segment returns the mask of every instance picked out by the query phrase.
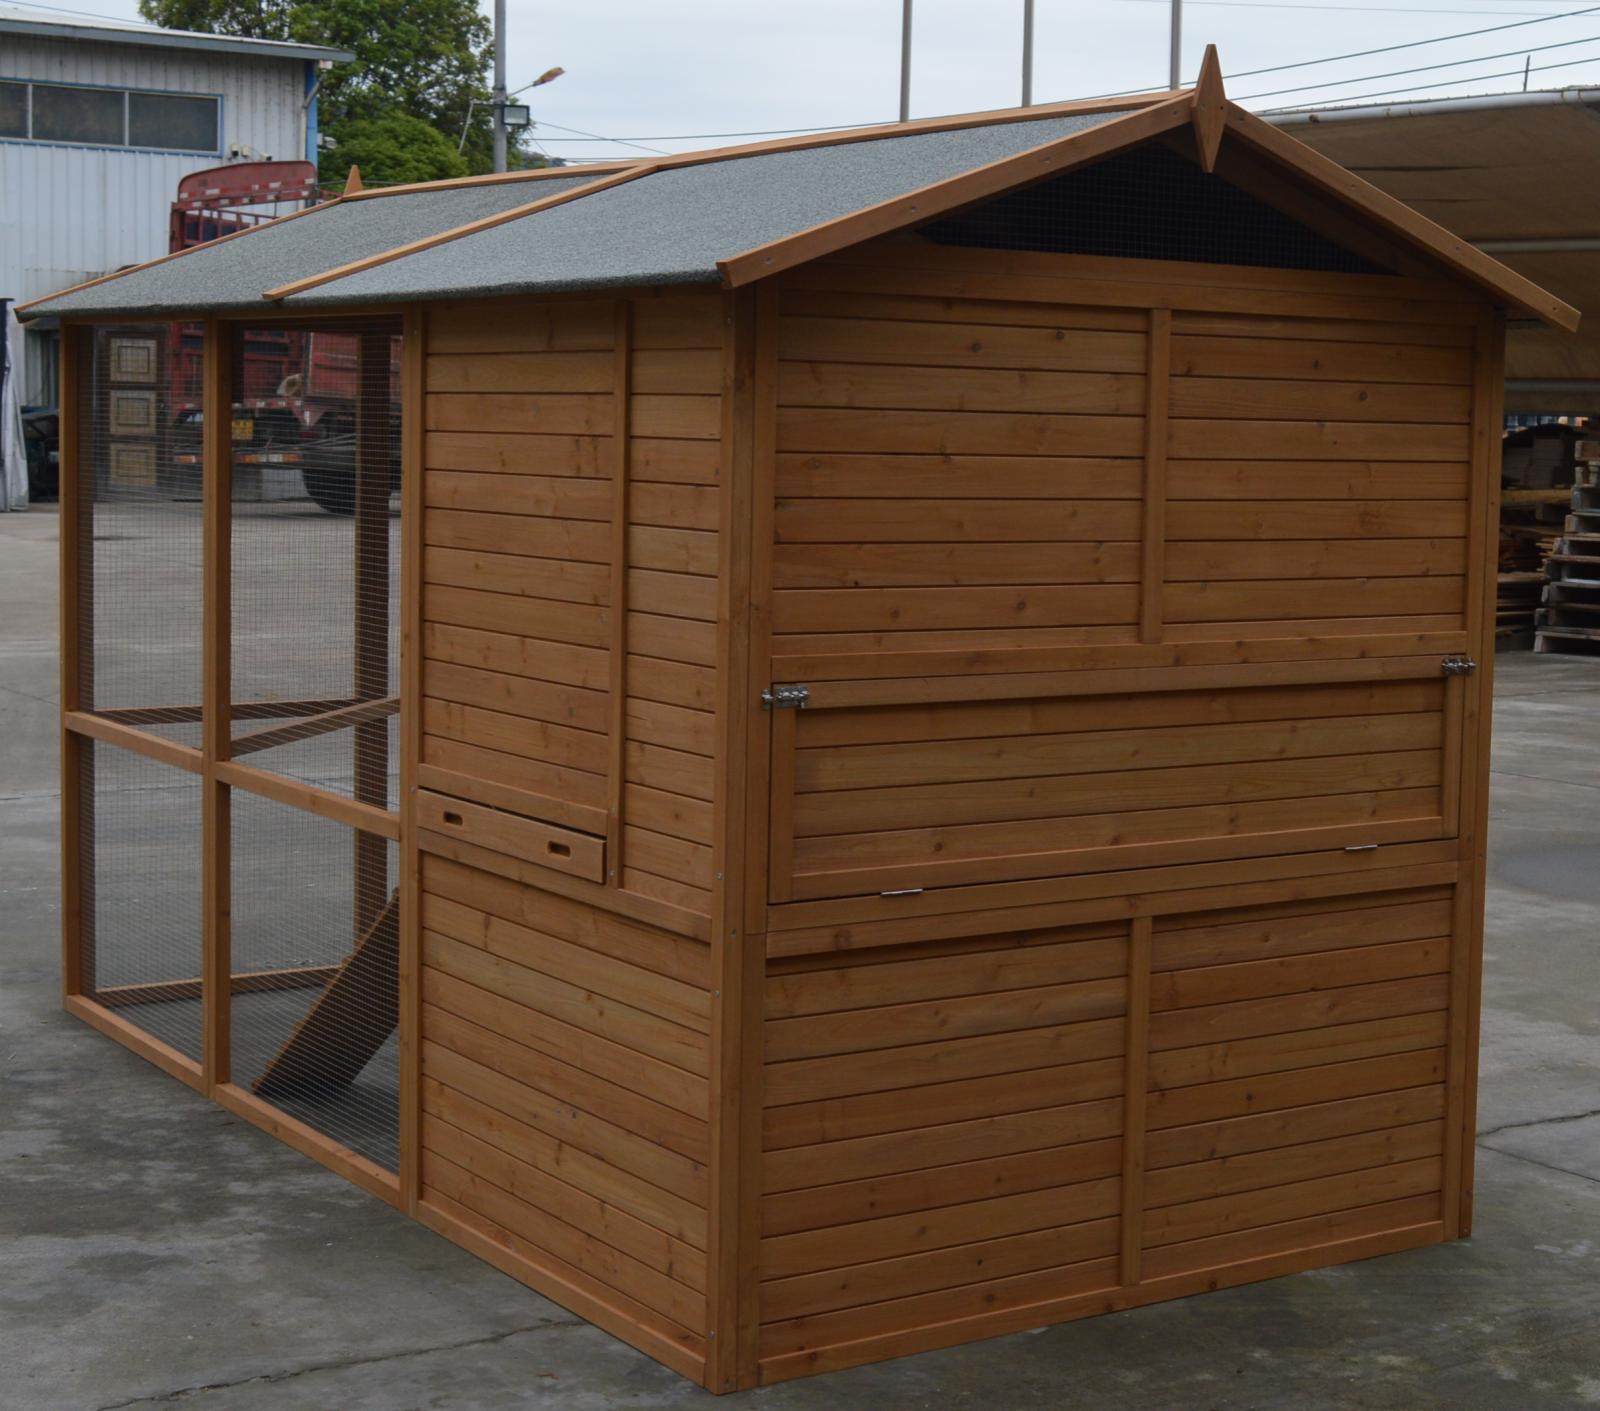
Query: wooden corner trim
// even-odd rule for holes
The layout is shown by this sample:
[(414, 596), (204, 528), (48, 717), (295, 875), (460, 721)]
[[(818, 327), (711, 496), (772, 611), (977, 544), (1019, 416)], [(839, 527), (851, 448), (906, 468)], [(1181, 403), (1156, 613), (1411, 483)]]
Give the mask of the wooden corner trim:
[(1576, 332), (1582, 313), (1389, 194), (1233, 102), (1224, 103), (1224, 128), (1271, 158), (1295, 170), (1335, 198), (1362, 211), (1384, 227), (1427, 252), (1465, 278), (1499, 296), (1520, 311), (1567, 332)]
[(1059, 138), (746, 251), (718, 262), (726, 287), (735, 288), (906, 225), (930, 219), (952, 209), (1098, 159), (1191, 121), (1194, 99), (1187, 91), (1096, 127)]

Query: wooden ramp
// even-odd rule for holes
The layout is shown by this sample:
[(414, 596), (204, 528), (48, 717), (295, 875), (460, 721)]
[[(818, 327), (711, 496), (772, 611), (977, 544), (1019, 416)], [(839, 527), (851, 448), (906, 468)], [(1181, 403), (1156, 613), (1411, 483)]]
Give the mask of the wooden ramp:
[(304, 1094), (350, 1085), (398, 1026), (398, 895), (396, 891), (347, 957), (256, 1082), (252, 1090), (263, 1097)]

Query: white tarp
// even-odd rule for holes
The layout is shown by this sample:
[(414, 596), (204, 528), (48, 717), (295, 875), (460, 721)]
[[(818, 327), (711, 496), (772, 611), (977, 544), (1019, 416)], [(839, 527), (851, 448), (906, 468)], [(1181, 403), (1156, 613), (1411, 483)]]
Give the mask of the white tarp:
[(28, 504), (28, 482), (26, 452), (22, 435), (19, 384), (21, 373), (20, 360), (14, 351), (20, 339), (13, 341), (14, 320), (8, 304), (0, 323), (0, 355), (4, 356), (6, 365), (0, 372), (3, 377), (3, 390), (0, 394), (0, 511), (25, 509)]

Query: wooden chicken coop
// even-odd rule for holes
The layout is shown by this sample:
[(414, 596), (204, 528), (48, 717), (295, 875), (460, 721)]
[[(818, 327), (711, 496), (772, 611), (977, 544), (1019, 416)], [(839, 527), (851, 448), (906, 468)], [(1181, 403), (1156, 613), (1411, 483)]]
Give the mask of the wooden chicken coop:
[[(1574, 326), (1574, 311), (1224, 98), (1213, 55), (1196, 90), (922, 122), (630, 163), (367, 191), (41, 301), (67, 330), (63, 511), (66, 1001), (69, 1010), (544, 1294), (715, 1391), (750, 1386), (1458, 1237), (1470, 1228), (1503, 318)], [(289, 347), (351, 369), (348, 394), (313, 398), (291, 372), (242, 396), (250, 361)], [(201, 498), (161, 471), (175, 403), (200, 408)], [(204, 340), (203, 387), (166, 386), (160, 350), (180, 324)], [(235, 497), (240, 465), (303, 478), (306, 495)]]

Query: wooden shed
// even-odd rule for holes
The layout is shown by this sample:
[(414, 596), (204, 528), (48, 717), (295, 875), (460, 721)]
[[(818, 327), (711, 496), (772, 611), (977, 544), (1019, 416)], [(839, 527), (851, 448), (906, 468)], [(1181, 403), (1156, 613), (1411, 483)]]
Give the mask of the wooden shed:
[(73, 1013), (536, 1289), (709, 1388), (724, 1391), (1453, 1238), (1470, 1228), (1503, 319), (1574, 326), (1574, 311), (1225, 99), (1213, 54), (1196, 90), (921, 122), (649, 161), (364, 192), (35, 304), (67, 330), (62, 532), (66, 1005)]

